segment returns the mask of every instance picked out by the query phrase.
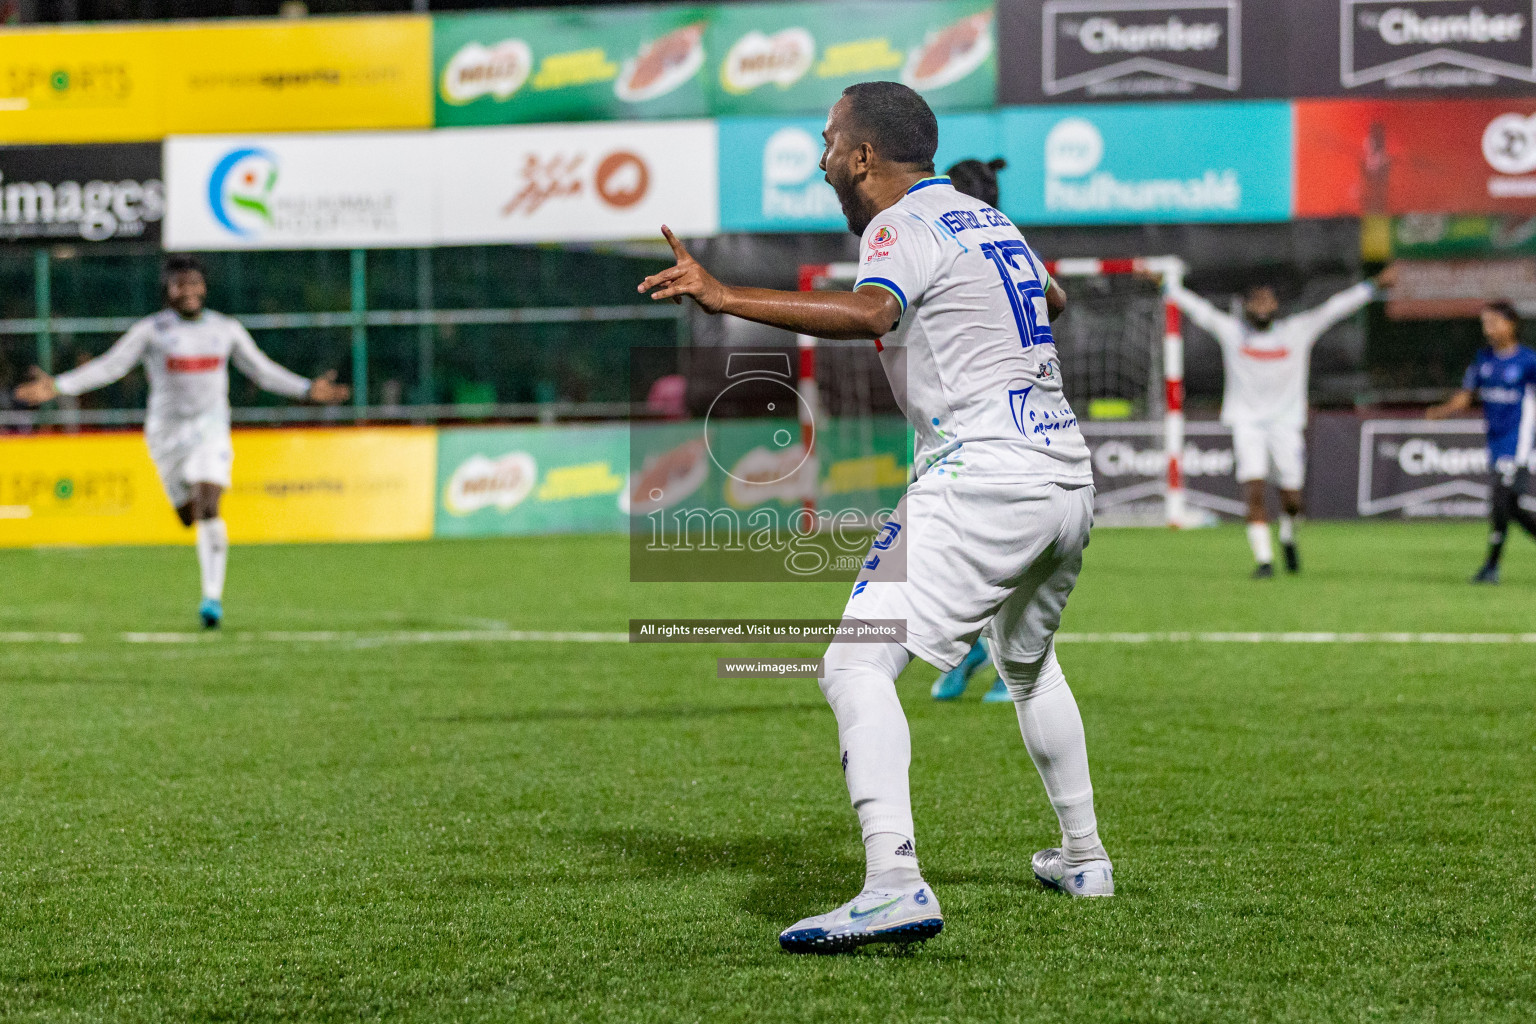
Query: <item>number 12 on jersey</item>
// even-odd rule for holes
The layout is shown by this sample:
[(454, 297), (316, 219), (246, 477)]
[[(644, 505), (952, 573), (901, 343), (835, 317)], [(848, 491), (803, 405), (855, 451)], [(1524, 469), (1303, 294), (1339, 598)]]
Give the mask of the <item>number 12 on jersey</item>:
[[(980, 247), (982, 253), (992, 262), (1000, 277), (1024, 348), (1053, 342), (1043, 284), (1036, 279), (1026, 244), (1021, 240), (1002, 240), (983, 243)], [(1016, 279), (1014, 272), (1023, 270), (1024, 279)]]

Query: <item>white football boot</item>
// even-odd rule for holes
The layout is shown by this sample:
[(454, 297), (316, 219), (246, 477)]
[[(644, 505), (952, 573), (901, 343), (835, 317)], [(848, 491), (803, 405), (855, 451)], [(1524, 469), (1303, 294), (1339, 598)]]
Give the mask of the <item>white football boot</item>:
[(1076, 897), (1106, 897), (1114, 895), (1114, 887), (1111, 862), (1106, 859), (1097, 859), (1075, 866), (1069, 870), (1063, 863), (1062, 851), (1058, 848), (1049, 848), (1036, 852), (1031, 860), (1035, 876), (1044, 885)]
[(922, 942), (939, 934), (943, 927), (943, 918), (937, 899), (925, 882), (913, 888), (900, 890), (867, 890), (834, 911), (802, 920), (780, 934), (781, 949), (791, 953), (836, 953), (848, 951), (867, 944), (882, 942), (899, 943)]

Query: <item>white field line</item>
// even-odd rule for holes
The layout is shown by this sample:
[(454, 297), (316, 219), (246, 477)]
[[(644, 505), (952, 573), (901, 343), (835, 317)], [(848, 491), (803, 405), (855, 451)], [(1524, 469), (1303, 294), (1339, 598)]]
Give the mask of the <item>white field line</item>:
[(118, 640), (139, 644), (187, 644), (229, 639), (244, 643), (311, 643), (373, 646), (477, 642), (504, 643), (538, 642), (557, 643), (622, 643), (628, 641), (628, 634), (622, 632), (495, 630), (410, 630), (375, 632), (321, 630), (297, 631), (238, 632), (225, 636), (212, 632), (129, 632), (120, 634)]
[(1223, 643), (1280, 644), (1536, 644), (1536, 633), (1356, 632), (1170, 632), (1114, 632), (1058, 633), (1056, 639), (1064, 643), (1136, 644), (1146, 643)]
[[(172, 645), (217, 642), (293, 644), (333, 644), (355, 647), (452, 643), (628, 643), (629, 637), (626, 632), (471, 629), (467, 630), (405, 630), (373, 632), (342, 630), (211, 632), (123, 632), (109, 639), (129, 644)], [(1453, 645), (1536, 644), (1536, 633), (1360, 632), (1222, 632), (1166, 631), (1158, 632), (1062, 632), (1056, 640), (1068, 644), (1136, 645), (1153, 643), (1190, 644), (1430, 644)], [(0, 632), (0, 645), (46, 644), (80, 644), (88, 639), (84, 634), (56, 632)]]
[(13, 632), (0, 632), (0, 644), (75, 644), (84, 642), (85, 638), (83, 634), (76, 633), (12, 631)]

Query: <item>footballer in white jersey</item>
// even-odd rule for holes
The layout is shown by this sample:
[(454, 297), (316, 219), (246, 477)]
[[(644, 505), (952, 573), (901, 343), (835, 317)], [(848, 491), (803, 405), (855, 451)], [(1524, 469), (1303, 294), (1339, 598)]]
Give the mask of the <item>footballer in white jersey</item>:
[(1044, 884), (1082, 897), (1112, 894), (1112, 867), (1098, 836), (1082, 722), (1054, 651), (1053, 636), (1078, 575), (1092, 520), (1093, 488), (1087, 448), (1066, 398), (1049, 322), (1066, 301), (1008, 217), (933, 174), (938, 128), (933, 113), (917, 93), (894, 82), (851, 85), (829, 114), (821, 165), (860, 241), (860, 272), (853, 292), (788, 292), (724, 285), (709, 274), (665, 227), (678, 263), (639, 285), (655, 299), (691, 297), (704, 309), (829, 339), (874, 339), (903, 409), (916, 432), (917, 477), (875, 539), (843, 614), (847, 620), (905, 619), (905, 642), (832, 643), (825, 654), (822, 687), (837, 719), (841, 768), (862, 827), (867, 869), (863, 889), (851, 903), (788, 928), (779, 940), (788, 952), (833, 952), (868, 942), (924, 940), (943, 928), (937, 900), (918, 870), (908, 780), (910, 733), (893, 682), (914, 655), (946, 670), (955, 666), (984, 631), (996, 666), (1014, 699), (1022, 735), (1060, 822), (1061, 845), (1036, 853), (1032, 870)]
[(351, 391), (335, 382), (335, 372), (310, 380), (283, 368), (262, 353), (244, 327), (232, 318), (205, 308), (206, 276), (197, 258), (176, 254), (167, 259), (162, 280), (168, 307), (135, 323), (104, 355), (55, 378), (34, 369), (33, 378), (16, 389), (17, 399), (37, 405), (59, 395), (74, 396), (109, 385), (142, 363), (149, 385), (145, 437), (164, 489), (184, 526), (195, 527), (202, 581), (201, 619), (206, 627), (217, 627), (223, 618), (222, 599), (228, 543), (225, 525), (219, 514), (221, 494), (230, 487), (233, 456), (230, 427), (228, 364), (232, 363), (261, 388), (287, 397), (329, 403), (345, 401)]
[(1303, 511), (1302, 490), (1305, 478), (1305, 430), (1308, 406), (1307, 390), (1311, 351), (1322, 334), (1375, 299), (1396, 277), (1391, 267), (1373, 280), (1361, 282), (1312, 309), (1277, 319), (1280, 304), (1271, 285), (1257, 285), (1246, 292), (1242, 318), (1230, 315), (1177, 282), (1169, 283), (1168, 296), (1193, 322), (1217, 339), (1223, 359), (1224, 387), (1221, 421), (1232, 429), (1237, 479), (1245, 491), (1250, 545), (1257, 563), (1253, 578), (1264, 579), (1274, 575), (1265, 486), (1271, 480), (1278, 486), (1281, 502), (1280, 537), (1287, 571), (1297, 573), (1300, 567), (1294, 521)]

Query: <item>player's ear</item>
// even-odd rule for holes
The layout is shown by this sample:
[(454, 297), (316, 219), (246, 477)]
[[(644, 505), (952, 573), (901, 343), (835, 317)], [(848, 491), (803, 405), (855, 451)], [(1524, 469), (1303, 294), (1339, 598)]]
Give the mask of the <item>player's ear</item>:
[(874, 160), (875, 156), (872, 145), (867, 141), (860, 144), (853, 152), (853, 169), (856, 174), (867, 174)]

